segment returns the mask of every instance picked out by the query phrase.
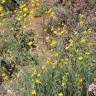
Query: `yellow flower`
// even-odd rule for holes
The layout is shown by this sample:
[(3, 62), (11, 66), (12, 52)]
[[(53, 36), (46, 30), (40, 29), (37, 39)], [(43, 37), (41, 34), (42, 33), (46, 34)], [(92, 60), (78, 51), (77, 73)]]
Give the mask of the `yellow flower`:
[(52, 58), (48, 57), (46, 63), (49, 64), (51, 63), (51, 59)]
[(1, 17), (5, 15), (6, 14), (2, 13), (0, 15)]
[(65, 33), (63, 32), (66, 32), (66, 30), (60, 30), (62, 31), (58, 34), (61, 36)]
[(23, 28), (26, 29), (28, 27), (25, 25), (23, 25)]
[(4, 73), (3, 72), (2, 77), (5, 77), (7, 75)]
[(27, 7), (23, 8), (23, 12), (27, 12), (29, 10), (26, 8)]
[(2, 79), (7, 80), (8, 80), (8, 76), (7, 75)]
[(2, 0), (1, 3), (5, 3), (6, 1), (7, 0)]
[(55, 56), (55, 57), (59, 55), (60, 54), (56, 52), (55, 51), (53, 55)]
[(83, 83), (83, 79), (81, 77), (78, 82), (79, 85), (82, 85)]
[(27, 5), (25, 4), (22, 5), (21, 3), (20, 8), (21, 9), (23, 8)]
[(90, 42), (88, 42), (88, 46), (90, 47), (94, 45), (94, 43)]
[(32, 76), (34, 76), (38, 73), (37, 72), (35, 69), (32, 73)]
[(56, 65), (58, 64), (58, 61), (56, 59), (53, 64)]
[(18, 16), (17, 15), (16, 20), (20, 21), (22, 18)]
[(62, 30), (61, 33), (62, 35), (64, 32), (64, 30)]
[(37, 77), (40, 77), (41, 76), (40, 72), (38, 75), (37, 73)]
[(32, 41), (31, 41), (26, 44), (30, 46), (34, 43)]
[(36, 95), (36, 90), (32, 90), (32, 95)]
[(92, 30), (90, 27), (87, 31), (90, 33)]
[(84, 25), (84, 21), (82, 20), (80, 20), (80, 23), (79, 23), (81, 27)]
[(53, 65), (53, 69), (55, 69), (58, 64), (58, 61), (57, 60), (52, 63)]
[(38, 3), (36, 4), (37, 8), (40, 4)]
[(79, 78), (79, 82), (82, 83), (83, 81), (82, 77), (80, 80)]
[(7, 80), (8, 78), (7, 74), (3, 73), (2, 76), (4, 80)]
[(36, 79), (35, 81), (36, 83), (40, 83), (42, 81), (40, 79)]
[(58, 95), (56, 96), (64, 96), (62, 92), (58, 93)]
[(50, 36), (48, 36), (45, 38), (48, 43), (50, 40)]
[(84, 14), (79, 14), (80, 18), (83, 18), (84, 16)]
[(53, 39), (51, 43), (52, 44), (50, 45), (55, 47), (57, 44), (56, 40)]
[(86, 43), (87, 39), (86, 41), (86, 38), (82, 38), (80, 42), (82, 43)]
[(57, 31), (53, 31), (54, 35), (55, 34), (59, 33)]
[(3, 9), (3, 8), (0, 4), (0, 11), (4, 10)]
[(42, 65), (41, 69), (42, 68), (43, 71), (46, 67), (46, 65)]
[(88, 31), (84, 31), (83, 34), (86, 35), (88, 34)]
[(67, 84), (64, 82), (62, 82), (61, 86), (65, 86)]
[(84, 19), (83, 21), (84, 15), (85, 14), (79, 14), (80, 20), (79, 25), (80, 23), (81, 28), (84, 24)]
[(80, 61), (84, 59), (83, 58), (82, 56), (78, 56), (80, 57), (78, 58)]
[(86, 55), (90, 55), (92, 53), (88, 52), (85, 52)]
[(92, 29), (90, 28), (86, 31), (87, 30), (83, 31), (83, 34), (86, 35), (92, 31)]
[(49, 15), (52, 11), (52, 8), (50, 8), (47, 12)]
[(17, 33), (16, 38), (19, 39), (20, 37), (19, 33), (18, 35)]
[(56, 17), (54, 13), (55, 12), (51, 12), (50, 17), (54, 18), (55, 20), (56, 18)]
[(26, 12), (23, 14), (23, 18), (24, 17), (27, 15)]
[(61, 86), (65, 86), (67, 81), (67, 80), (63, 75), (62, 80)]
[(51, 31), (55, 30), (54, 29), (53, 25), (51, 28)]

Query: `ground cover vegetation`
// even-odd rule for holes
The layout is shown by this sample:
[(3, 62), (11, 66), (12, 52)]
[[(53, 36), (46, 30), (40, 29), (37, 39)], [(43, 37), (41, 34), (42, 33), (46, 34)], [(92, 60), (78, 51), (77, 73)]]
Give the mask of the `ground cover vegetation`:
[(0, 0), (0, 96), (96, 96), (96, 36), (96, 8), (96, 0)]

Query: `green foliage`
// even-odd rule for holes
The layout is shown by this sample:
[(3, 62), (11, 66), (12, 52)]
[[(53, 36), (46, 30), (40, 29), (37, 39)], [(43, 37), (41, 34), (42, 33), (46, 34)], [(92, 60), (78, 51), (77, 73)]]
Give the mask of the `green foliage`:
[[(9, 19), (10, 10), (5, 11), (2, 8), (3, 5), (1, 5), (0, 14), (0, 24), (2, 29), (0, 35), (0, 43), (3, 42), (0, 46), (0, 73), (2, 73), (2, 77), (5, 81), (3, 82), (8, 82), (11, 89), (15, 91), (16, 95), (17, 96), (87, 96), (88, 94), (88, 86), (92, 83), (96, 84), (96, 59), (95, 61), (96, 56), (94, 54), (94, 48), (95, 44), (94, 43), (95, 39), (91, 36), (94, 35), (95, 29), (94, 12), (94, 8), (95, 0), (94, 0), (90, 3), (91, 0), (84, 1), (69, 0), (68, 2), (53, 4), (52, 8), (48, 8), (50, 7), (41, 3), (40, 6), (38, 0), (36, 2), (33, 0), (32, 3), (32, 8), (33, 8), (30, 13), (27, 7), (29, 7), (25, 1), (21, 0), (17, 0), (17, 3), (20, 4), (20, 8), (17, 10), (13, 9), (17, 12), (13, 14), (15, 15)], [(33, 19), (33, 14), (35, 19), (37, 19), (35, 17), (40, 17), (44, 15), (46, 15), (47, 19), (43, 24), (43, 29), (42, 27), (44, 33), (40, 32), (40, 33), (33, 32), (31, 29), (30, 31), (26, 28), (24, 29), (22, 28), (28, 26), (24, 23), (26, 23), (27, 19), (29, 20)], [(32, 54), (36, 51), (41, 56), (38, 50), (40, 49), (38, 45), (39, 44), (35, 42), (35, 38), (38, 42), (43, 43), (39, 41), (42, 36), (43, 36), (44, 44), (46, 43), (50, 55), (49, 57), (45, 56), (48, 59), (43, 64), (37, 59), (36, 55)], [(96, 95), (96, 91), (92, 91), (92, 94)], [(48, 52), (43, 52), (43, 48), (41, 48), (43, 54)], [(33, 22), (33, 26), (29, 26), (34, 29), (34, 24)], [(10, 84), (9, 80), (12, 80), (11, 84)], [(90, 12), (90, 8), (92, 8), (92, 11)], [(36, 38), (34, 34), (38, 35)], [(45, 44), (43, 47), (46, 48)], [(9, 5), (12, 3), (8, 3)], [(3, 16), (2, 12), (4, 12)], [(90, 19), (92, 16), (92, 20)], [(6, 81), (6, 77), (7, 79), (8, 81)], [(6, 18), (3, 17), (6, 16)], [(36, 43), (37, 45), (34, 44)]]
[(40, 17), (46, 12), (47, 8), (44, 4), (40, 4), (38, 8), (35, 10), (34, 17)]
[[(6, 19), (6, 24), (5, 26), (6, 30), (4, 32), (2, 36), (3, 40), (3, 43), (2, 41), (3, 46), (0, 50), (1, 53), (0, 56), (2, 59), (0, 60), (4, 60), (8, 66), (10, 66), (12, 69), (12, 66), (18, 67), (19, 66), (27, 66), (31, 64), (36, 65), (37, 65), (37, 61), (35, 60), (36, 58), (32, 56), (34, 55), (30, 53), (30, 46), (26, 44), (31, 40), (32, 42), (33, 38), (32, 40), (33, 36), (29, 33), (28, 32), (24, 32), (20, 31), (19, 27), (17, 26), (15, 22), (9, 20), (7, 21)], [(7, 69), (6, 66), (2, 65), (2, 68), (3, 66), (6, 70)], [(14, 70), (15, 72), (15, 69)]]

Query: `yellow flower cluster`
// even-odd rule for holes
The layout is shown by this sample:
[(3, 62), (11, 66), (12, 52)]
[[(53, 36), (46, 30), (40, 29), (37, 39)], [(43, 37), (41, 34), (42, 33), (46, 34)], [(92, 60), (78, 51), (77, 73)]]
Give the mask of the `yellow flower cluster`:
[(5, 3), (7, 1), (5, 0), (0, 0), (1, 3)]
[[(39, 6), (39, 0), (30, 0), (30, 4), (28, 5), (29, 8), (26, 8), (25, 5), (20, 7), (21, 10), (23, 8), (23, 12), (26, 13), (24, 16), (26, 16), (26, 18), (24, 20), (22, 27), (25, 30), (28, 28), (28, 26), (30, 26), (31, 25), (31, 22), (34, 17), (34, 14), (35, 14), (36, 9), (38, 9), (38, 6)], [(28, 15), (27, 15), (28, 12)], [(27, 15), (27, 16), (26, 16)]]
[(36, 9), (38, 9), (39, 4), (39, 0), (31, 0), (30, 5), (31, 11), (30, 9), (29, 18), (33, 18), (34, 17), (34, 13)]
[(43, 70), (45, 70), (46, 69), (46, 65), (42, 65), (41, 68)]
[(56, 95), (58, 96), (64, 96), (62, 92), (61, 92)]
[(4, 10), (2, 5), (0, 5), (0, 17), (3, 17), (5, 15)]
[(56, 19), (56, 17), (53, 9), (51, 8), (50, 8), (44, 13), (51, 18), (52, 17), (54, 19)]
[(0, 13), (3, 9), (3, 8), (0, 4)]
[(46, 63), (49, 64), (51, 63), (51, 59), (52, 58), (48, 57)]
[(46, 36), (45, 40), (46, 38), (46, 42), (50, 42), (50, 36), (48, 36), (50, 35)]
[(79, 20), (79, 24), (81, 28), (84, 24), (84, 14), (79, 14), (80, 19)]
[(82, 61), (83, 60), (83, 56), (79, 56), (78, 59), (78, 60)]
[(26, 44), (30, 46), (34, 43), (32, 41), (31, 41)]
[(39, 0), (31, 0), (32, 8), (35, 8), (39, 6)]
[(52, 33), (57, 36), (61, 36), (65, 33), (68, 32), (67, 28), (68, 27), (64, 26), (61, 28), (57, 27), (59, 28), (54, 28), (52, 25), (51, 29)]
[(16, 38), (19, 39), (20, 37), (20, 35), (18, 34), (16, 34)]
[(8, 77), (6, 73), (2, 73), (2, 77), (4, 80), (8, 80)]
[(57, 43), (58, 42), (54, 39), (52, 40), (50, 45), (54, 47), (56, 47)]
[(32, 90), (32, 96), (35, 96), (36, 94), (36, 90)]
[(90, 28), (84, 31), (83, 32), (84, 35), (87, 35), (93, 30)]
[(87, 39), (83, 37), (82, 37), (80, 41), (80, 43), (86, 43), (87, 41)]
[(21, 20), (27, 15), (28, 11), (27, 5), (24, 3), (25, 4), (21, 4), (19, 8), (19, 11), (17, 13), (16, 20), (20, 21)]

